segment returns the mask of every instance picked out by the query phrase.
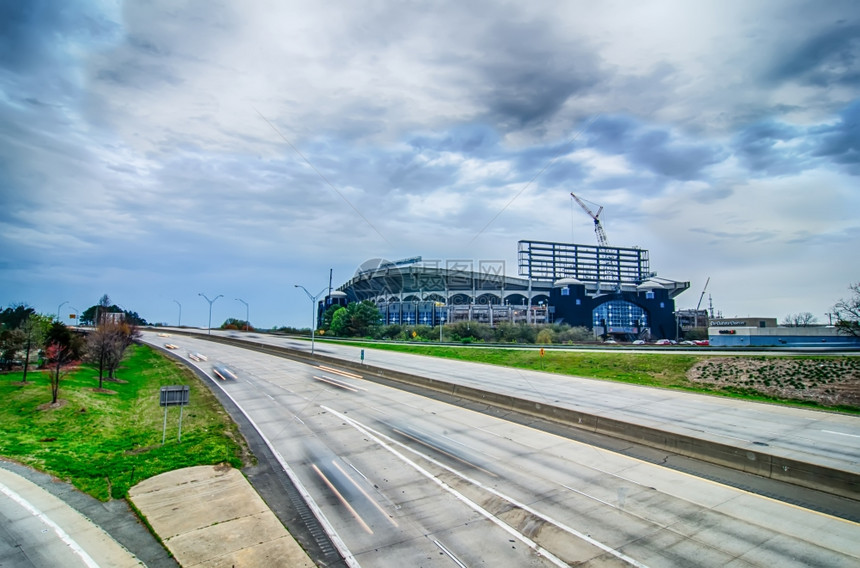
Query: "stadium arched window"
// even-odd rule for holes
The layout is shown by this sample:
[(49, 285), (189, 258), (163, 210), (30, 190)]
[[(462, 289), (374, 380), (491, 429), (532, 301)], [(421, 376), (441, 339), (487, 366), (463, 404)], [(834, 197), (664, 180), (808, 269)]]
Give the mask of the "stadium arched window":
[(639, 306), (625, 300), (610, 300), (594, 308), (593, 313), (593, 324), (597, 326), (605, 325), (611, 327), (632, 327), (647, 326), (646, 312)]

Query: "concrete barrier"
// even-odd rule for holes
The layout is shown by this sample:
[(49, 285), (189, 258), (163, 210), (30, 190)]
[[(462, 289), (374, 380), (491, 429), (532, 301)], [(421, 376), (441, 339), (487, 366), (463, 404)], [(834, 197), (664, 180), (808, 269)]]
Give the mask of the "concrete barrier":
[(187, 335), (266, 353), (313, 365), (325, 364), (355, 372), (366, 378), (396, 383), (408, 387), (414, 391), (430, 391), (538, 418), (655, 448), (764, 477), (860, 501), (860, 477), (855, 473), (784, 457), (758, 450), (744, 448), (601, 416), (532, 400), (398, 371), (316, 353), (312, 355), (299, 350), (220, 336), (183, 332)]

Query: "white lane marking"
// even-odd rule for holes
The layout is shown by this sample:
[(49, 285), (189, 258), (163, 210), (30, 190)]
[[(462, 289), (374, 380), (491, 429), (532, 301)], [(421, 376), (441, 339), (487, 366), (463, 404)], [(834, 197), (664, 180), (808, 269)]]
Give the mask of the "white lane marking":
[(448, 556), (450, 557), (452, 561), (456, 563), (460, 568), (469, 568), (465, 564), (460, 561), (456, 556), (441, 543), (437, 540), (434, 539), (434, 543)]
[(267, 393), (266, 392), (266, 396), (272, 400), (273, 401), (275, 400), (274, 397), (273, 397)]
[(349, 466), (351, 468), (367, 482), (370, 483), (369, 479), (354, 465), (352, 463), (346, 462)]
[(85, 565), (91, 568), (100, 568), (100, 565), (74, 540), (58, 525), (25, 499), (13, 490), (0, 482), (0, 491), (12, 500), (16, 502), (43, 523), (52, 529), (59, 538), (83, 561)]
[(462, 479), (509, 502), (514, 505), (579, 538), (637, 568), (647, 568), (647, 566), (620, 552), (535, 510), (528, 506), (451, 468), (384, 435), (329, 407), (320, 406), (324, 409), (348, 423), (404, 462), (478, 513), (483, 516), (539, 554), (561, 568), (568, 568), (567, 564), (553, 554), (491, 513), (441, 480), (435, 475), (410, 459), (388, 444), (382, 438), (407, 450), (456, 475)]
[(360, 565), (346, 545), (300, 480), (271, 442), (244, 409), (218, 382), (215, 383), (222, 391), (236, 406), (258, 433), (269, 448), (272, 453), (317, 519), (349, 568), (360, 568)]
[(860, 435), (857, 435), (846, 433), (836, 431), (826, 430), (821, 430), (822, 432), (840, 435), (853, 437), (860, 438)]

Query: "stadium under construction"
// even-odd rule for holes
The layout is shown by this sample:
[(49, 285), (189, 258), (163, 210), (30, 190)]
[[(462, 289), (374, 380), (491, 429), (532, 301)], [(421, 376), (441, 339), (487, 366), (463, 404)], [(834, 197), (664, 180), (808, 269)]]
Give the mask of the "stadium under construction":
[(518, 242), (518, 276), (506, 276), (504, 261), (425, 261), (418, 257), (392, 262), (377, 259), (363, 264), (352, 278), (327, 296), (319, 305), (320, 313), (330, 306), (368, 300), (377, 305), (383, 324), (435, 325), (465, 321), (474, 321), (495, 325), (503, 322), (537, 324), (560, 323), (590, 328), (596, 336), (612, 336), (622, 339), (676, 339), (675, 297), (690, 287), (690, 283), (659, 278), (651, 271), (648, 251), (643, 249), (525, 240)]

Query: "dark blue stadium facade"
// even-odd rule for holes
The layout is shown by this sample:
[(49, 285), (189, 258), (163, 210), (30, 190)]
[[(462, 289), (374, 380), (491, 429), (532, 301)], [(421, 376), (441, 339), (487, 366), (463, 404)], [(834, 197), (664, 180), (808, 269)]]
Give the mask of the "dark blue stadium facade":
[(436, 325), (461, 321), (476, 321), (494, 325), (504, 322), (534, 324), (561, 323), (589, 328), (598, 336), (626, 339), (677, 339), (674, 297), (689, 288), (689, 282), (680, 282), (659, 278), (650, 270), (648, 250), (636, 248), (603, 247), (540, 241), (519, 241), (518, 246), (518, 277), (504, 274), (505, 263), (501, 261), (448, 261), (425, 262), (418, 258), (395, 262), (376, 260), (364, 264), (353, 277), (320, 303), (320, 313), (331, 305), (368, 300), (378, 305), (382, 324)]

